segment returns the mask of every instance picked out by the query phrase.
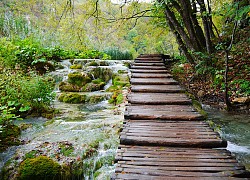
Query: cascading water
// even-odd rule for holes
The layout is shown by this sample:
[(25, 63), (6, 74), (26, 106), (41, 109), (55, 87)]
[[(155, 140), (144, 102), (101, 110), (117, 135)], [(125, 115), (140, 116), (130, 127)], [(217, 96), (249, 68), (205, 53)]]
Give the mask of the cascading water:
[[(22, 124), (24, 123), (31, 124), (31, 127), (23, 131), (20, 138), (23, 143), (24, 144), (17, 147), (12, 147), (0, 154), (0, 169), (8, 160), (9, 162), (7, 168), (11, 173), (16, 174), (17, 166), (19, 164), (24, 160), (26, 156), (38, 155), (47, 156), (57, 161), (58, 163), (67, 167), (75, 167), (75, 173), (70, 179), (107, 179), (114, 170), (114, 158), (119, 141), (119, 132), (122, 125), (123, 115), (125, 103), (122, 104), (116, 107), (110, 104), (105, 100), (96, 104), (68, 104), (60, 102), (56, 100), (53, 105), (55, 108), (60, 110), (61, 115), (51, 120), (40, 118), (29, 118), (15, 123)], [(65, 68), (51, 73), (55, 77), (59, 77), (57, 84), (73, 70), (69, 68), (71, 64), (69, 61), (63, 61), (62, 64)], [(116, 72), (119, 70), (127, 70), (122, 61), (112, 62), (110, 68)], [(102, 91), (98, 91), (85, 93), (87, 95), (107, 95), (110, 94), (103, 91), (113, 84), (111, 80)], [(125, 97), (127, 92), (126, 88), (123, 92)], [(15, 178), (14, 174), (10, 177)]]

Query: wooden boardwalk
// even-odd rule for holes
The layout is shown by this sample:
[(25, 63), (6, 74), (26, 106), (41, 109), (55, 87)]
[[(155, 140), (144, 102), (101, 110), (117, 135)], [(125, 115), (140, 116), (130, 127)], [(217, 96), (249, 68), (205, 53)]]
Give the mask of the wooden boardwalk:
[(249, 179), (250, 175), (248, 171), (236, 161), (229, 151), (225, 150), (227, 143), (219, 137), (218, 133), (213, 131), (205, 121), (204, 123), (204, 117), (195, 110), (191, 103), (191, 101), (184, 93), (184, 91), (172, 77), (168, 70), (165, 66), (161, 55), (142, 55), (135, 60), (131, 68), (131, 92), (128, 96), (128, 104), (125, 112), (123, 128), (120, 134), (120, 145), (116, 157), (116, 169), (111, 179), (141, 179), (146, 180), (150, 179), (175, 180), (187, 180), (242, 179)]

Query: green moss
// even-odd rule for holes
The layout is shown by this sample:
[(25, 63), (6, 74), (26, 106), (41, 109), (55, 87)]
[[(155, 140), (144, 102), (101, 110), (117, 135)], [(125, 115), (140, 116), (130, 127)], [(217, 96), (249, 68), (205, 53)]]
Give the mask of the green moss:
[(123, 96), (121, 92), (122, 91), (115, 91), (112, 96), (109, 100), (110, 105), (111, 104), (116, 104), (114, 105), (121, 104), (123, 101)]
[(32, 127), (34, 125), (26, 123), (21, 123), (19, 126), (20, 130), (25, 130)]
[(83, 92), (91, 92), (101, 90), (105, 85), (105, 83), (99, 84), (89, 83), (85, 85), (82, 89)]
[(82, 65), (80, 64), (73, 64), (73, 65), (69, 67), (72, 69), (82, 69)]
[(18, 171), (20, 180), (35, 179), (39, 180), (46, 179), (52, 179), (57, 180), (55, 179), (60, 179), (61, 171), (62, 168), (61, 167), (58, 163), (55, 162), (51, 159), (45, 156), (39, 156), (35, 158), (29, 158), (25, 160), (21, 163)]
[(89, 66), (98, 66), (99, 64), (95, 61), (91, 61), (89, 64)]
[(25, 158), (23, 159), (28, 159), (35, 158), (39, 152), (40, 151), (34, 150), (31, 151), (25, 154)]
[(10, 125), (6, 127), (3, 127), (0, 132), (0, 152), (4, 151), (5, 150), (10, 146), (16, 145), (20, 145), (20, 140), (18, 138), (19, 134), (20, 136), (21, 131), (19, 127), (15, 125)]
[(75, 73), (69, 73), (68, 76), (68, 82), (71, 84), (76, 85), (81, 87), (90, 82), (91, 82), (91, 78), (88, 76), (84, 74), (82, 74), (78, 72), (73, 72)]
[(70, 84), (66, 82), (60, 82), (59, 86), (59, 90), (66, 92), (79, 92), (80, 88), (81, 87), (71, 84)]
[(47, 126), (54, 123), (56, 121), (53, 119), (51, 120), (46, 121), (46, 122), (42, 125)]
[(98, 78), (103, 80), (103, 82), (107, 82), (111, 79), (112, 75), (112, 73), (111, 69), (106, 68), (102, 68), (98, 67), (93, 69), (88, 73), (89, 78), (90, 77), (92, 77), (92, 79), (98, 79)]
[(118, 74), (126, 74), (129, 73), (125, 70), (118, 70)]
[(89, 103), (97, 103), (102, 101), (106, 99), (106, 96), (102, 95), (93, 95), (88, 97), (87, 96), (86, 101)]
[(92, 80), (92, 83), (97, 84), (99, 84), (104, 83), (102, 79), (99, 78), (97, 79)]
[(62, 93), (58, 98), (59, 101), (67, 103), (71, 103), (75, 104), (80, 103), (85, 103), (86, 97), (86, 95), (84, 95), (77, 93)]
[(186, 91), (186, 95), (192, 100), (193, 107), (194, 106), (198, 112), (206, 118), (207, 116), (207, 112), (202, 109), (202, 106), (200, 102), (196, 100), (195, 96), (187, 92)]
[(100, 61), (100, 64), (98, 65), (103, 66), (109, 66), (109, 64), (105, 61)]

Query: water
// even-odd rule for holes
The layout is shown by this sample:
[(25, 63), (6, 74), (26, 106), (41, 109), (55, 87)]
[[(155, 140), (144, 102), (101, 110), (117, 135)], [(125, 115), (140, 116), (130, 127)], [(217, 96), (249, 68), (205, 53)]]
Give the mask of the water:
[(224, 111), (220, 111), (216, 109), (214, 109), (208, 106), (204, 106), (204, 108), (208, 113), (208, 120), (209, 120), (213, 121), (218, 128), (220, 133), (221, 137), (228, 141), (228, 145), (227, 148), (234, 156), (235, 154), (236, 159), (243, 164), (250, 170), (250, 115), (244, 114), (239, 114), (229, 113)]
[[(84, 177), (81, 175), (74, 179), (106, 179), (111, 175), (115, 168), (113, 162), (119, 142), (119, 133), (122, 123), (124, 115), (123, 114), (126, 102), (118, 106), (110, 105), (107, 100), (101, 102), (96, 104), (67, 104), (55, 100), (53, 104), (55, 108), (60, 110), (61, 114), (52, 120), (48, 120), (43, 118), (31, 118), (16, 122), (17, 125), (22, 123), (31, 124), (31, 127), (23, 131), (20, 138), (23, 143), (23, 145), (11, 147), (3, 153), (0, 153), (0, 170), (9, 159), (13, 162), (7, 167), (14, 176), (15, 171), (28, 153), (33, 152), (37, 155), (45, 155), (52, 158), (61, 164), (68, 165), (74, 163), (83, 164), (87, 164), (88, 168), (84, 168)], [(68, 61), (63, 61), (62, 64), (65, 68), (54, 72), (51, 74), (58, 78), (57, 84), (68, 76), (66, 75), (74, 70), (68, 68), (72, 64)], [(124, 66), (122, 61), (111, 61), (109, 66), (115, 73), (119, 70), (128, 70), (128, 68)], [(85, 94), (92, 95), (109, 95), (109, 93), (102, 91), (90, 92)], [(63, 147), (70, 147), (71, 151), (63, 151)], [(111, 80), (104, 88), (108, 88), (112, 83)], [(123, 91), (125, 97), (127, 93), (126, 88)], [(60, 92), (56, 87), (55, 91)], [(9, 179), (13, 179), (12, 175)]]

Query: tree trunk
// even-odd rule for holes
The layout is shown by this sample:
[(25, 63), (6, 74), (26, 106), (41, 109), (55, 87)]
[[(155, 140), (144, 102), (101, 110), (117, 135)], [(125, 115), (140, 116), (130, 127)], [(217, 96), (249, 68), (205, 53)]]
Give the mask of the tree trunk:
[(176, 31), (178, 31), (178, 32), (182, 38), (185, 42), (188, 47), (192, 50), (195, 51), (196, 48), (195, 47), (191, 40), (186, 33), (183, 27), (181, 27), (181, 26), (177, 20), (174, 14), (169, 8), (166, 4), (165, 9), (165, 15), (170, 22), (171, 20), (171, 22), (174, 26)]
[(192, 22), (194, 25), (195, 30), (198, 37), (199, 37), (198, 41), (199, 39), (199, 44), (204, 50), (205, 52), (206, 50), (206, 42), (204, 34), (200, 25), (199, 26), (199, 22), (198, 22), (196, 14), (197, 14), (197, 7), (196, 7), (197, 5), (195, 0), (192, 0), (192, 11), (191, 18)]
[(206, 42), (206, 46), (207, 52), (209, 55), (213, 52), (213, 48), (211, 40), (210, 36), (211, 38), (209, 27), (209, 22), (208, 18), (206, 14), (207, 12), (206, 7), (204, 1), (205, 0), (197, 0), (200, 6), (200, 8), (202, 19), (203, 24), (204, 28)]
[(167, 18), (167, 15), (166, 18), (167, 23), (169, 26), (171, 30), (174, 34), (175, 36), (180, 49), (181, 49), (184, 54), (186, 57), (189, 63), (193, 66), (195, 66), (196, 65), (194, 60), (191, 54), (189, 53), (187, 48), (180, 35), (178, 32), (179, 31), (176, 31), (175, 27), (171, 21)]
[(191, 20), (192, 18), (191, 16), (192, 10), (190, 2), (185, 0), (179, 0), (181, 6), (182, 12), (181, 16), (185, 27), (187, 31), (192, 43), (195, 48), (195, 51), (202, 51), (202, 47), (201, 47), (199, 42), (199, 38), (196, 33), (194, 25)]

